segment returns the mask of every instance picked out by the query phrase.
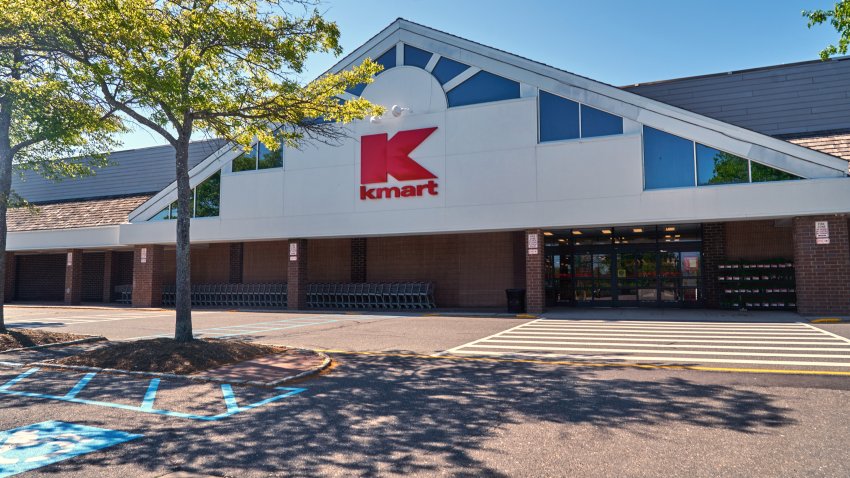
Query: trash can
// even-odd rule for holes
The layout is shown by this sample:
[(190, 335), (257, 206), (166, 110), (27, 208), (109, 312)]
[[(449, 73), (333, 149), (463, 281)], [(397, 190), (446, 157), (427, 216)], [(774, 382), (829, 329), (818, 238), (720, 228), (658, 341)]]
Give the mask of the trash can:
[(508, 312), (517, 313), (522, 313), (526, 311), (526, 289), (506, 289), (507, 302), (508, 306), (507, 308)]

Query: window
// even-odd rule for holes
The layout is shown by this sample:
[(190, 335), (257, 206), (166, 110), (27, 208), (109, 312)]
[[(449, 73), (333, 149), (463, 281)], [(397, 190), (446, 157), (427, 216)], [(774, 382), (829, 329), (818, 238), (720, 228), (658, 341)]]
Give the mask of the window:
[(366, 84), (365, 83), (361, 83), (356, 85), (345, 90), (346, 92), (350, 93), (355, 96), (360, 96), (364, 90), (366, 86)]
[(283, 152), (281, 148), (271, 150), (259, 142), (252, 147), (250, 151), (244, 153), (232, 161), (232, 172), (252, 171), (259, 169), (279, 168), (283, 166)]
[(451, 80), (470, 67), (467, 65), (442, 56), (433, 69), (432, 74), (440, 83), (442, 85)]
[[(192, 212), (192, 217), (215, 217), (219, 216), (220, 210), (220, 195), (221, 171), (217, 172), (198, 185), (192, 192), (192, 203), (189, 205)], [(147, 221), (156, 221), (177, 219), (178, 212), (177, 201), (175, 201)]]
[(594, 137), (610, 135), (617, 135), (623, 133), (623, 120), (621, 117), (581, 104), (581, 137)]
[(221, 176), (220, 171), (216, 173), (195, 188), (195, 212), (194, 217), (216, 217), (219, 215), (220, 203), (220, 190)]
[(432, 53), (420, 49), (406, 44), (404, 46), (404, 63), (405, 65), (418, 67), (424, 69), (432, 57)]
[(698, 185), (745, 183), (749, 181), (748, 162), (746, 159), (697, 143), (696, 149)]
[(394, 47), (389, 50), (377, 58), (375, 62), (383, 66), (384, 67), (383, 71), (396, 67), (396, 48)]
[(551, 94), (541, 90), (539, 100), (539, 116), (540, 142), (562, 140), (579, 138), (580, 134), (579, 127), (579, 104), (575, 102), (559, 96)]
[(539, 114), (540, 142), (574, 139), (581, 137), (592, 137), (621, 134), (623, 133), (623, 118), (605, 112), (541, 90), (539, 96)]
[(483, 103), (518, 98), (520, 97), (520, 87), (519, 83), (485, 71), (480, 71), (459, 85), (447, 92), (448, 102), (450, 107)]
[(800, 177), (789, 173), (752, 161), (751, 164), (752, 182), (764, 182), (775, 181), (794, 180), (803, 179)]
[(644, 125), (643, 132), (645, 189), (652, 189), (676, 187), (695, 186), (694, 161), (694, 143), (690, 141)]

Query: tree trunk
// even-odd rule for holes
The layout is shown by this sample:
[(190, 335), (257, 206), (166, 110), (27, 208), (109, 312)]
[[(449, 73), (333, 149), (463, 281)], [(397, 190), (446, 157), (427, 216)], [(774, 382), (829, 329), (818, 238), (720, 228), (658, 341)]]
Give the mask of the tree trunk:
[(191, 131), (187, 134), (181, 134), (175, 146), (176, 154), (176, 173), (178, 197), (178, 209), (176, 231), (176, 314), (175, 341), (179, 343), (187, 343), (193, 340), (191, 316), (191, 265), (190, 242), (190, 222), (194, 209), (193, 192), (190, 186), (188, 170), (189, 142)]
[(11, 193), (12, 165), (13, 156), (10, 137), (11, 121), (11, 99), (0, 100), (0, 280), (3, 280), (0, 284), (0, 333), (7, 333), (4, 316), (6, 262), (7, 228), (7, 211), (9, 199)]

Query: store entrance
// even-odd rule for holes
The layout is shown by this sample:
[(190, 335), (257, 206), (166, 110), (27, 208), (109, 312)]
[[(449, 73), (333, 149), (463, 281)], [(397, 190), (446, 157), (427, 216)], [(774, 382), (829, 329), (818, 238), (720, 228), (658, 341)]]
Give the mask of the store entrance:
[(577, 229), (562, 231), (546, 231), (546, 290), (548, 306), (561, 305), (623, 307), (700, 307), (702, 300), (701, 231), (699, 225), (668, 225), (621, 228)]

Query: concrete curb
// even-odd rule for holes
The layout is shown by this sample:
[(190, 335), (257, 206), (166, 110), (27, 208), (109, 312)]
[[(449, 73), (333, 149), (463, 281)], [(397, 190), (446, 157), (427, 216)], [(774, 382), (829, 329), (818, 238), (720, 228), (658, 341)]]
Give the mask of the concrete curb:
[(332, 359), (325, 353), (309, 349), (289, 348), (297, 351), (313, 353), (324, 359), (320, 365), (294, 375), (267, 382), (252, 380), (227, 379), (204, 375), (183, 375), (160, 372), (132, 371), (116, 369), (69, 365), (65, 365), (48, 362), (37, 362), (25, 364), (14, 364), (14, 366), (33, 366), (64, 370), (117, 374), (158, 378), (179, 379), (202, 383), (222, 383), (271, 388), (277, 387), (289, 382), (318, 374), (331, 365)]
[(850, 322), (850, 320), (846, 319), (838, 318), (818, 318), (809, 320), (809, 323), (818, 324), (829, 324), (846, 323)]
[(5, 304), (3, 308), (10, 309), (59, 309), (82, 310), (118, 310), (141, 311), (157, 311), (159, 312), (172, 310), (174, 309), (158, 308), (139, 308), (127, 306), (110, 306), (82, 305), (46, 304), (42, 305), (34, 304)]
[(42, 349), (54, 347), (58, 347), (88, 343), (106, 341), (106, 337), (100, 336), (89, 336), (91, 337), (64, 342), (59, 342), (20, 348), (6, 350), (0, 352), (4, 354), (25, 351)]

